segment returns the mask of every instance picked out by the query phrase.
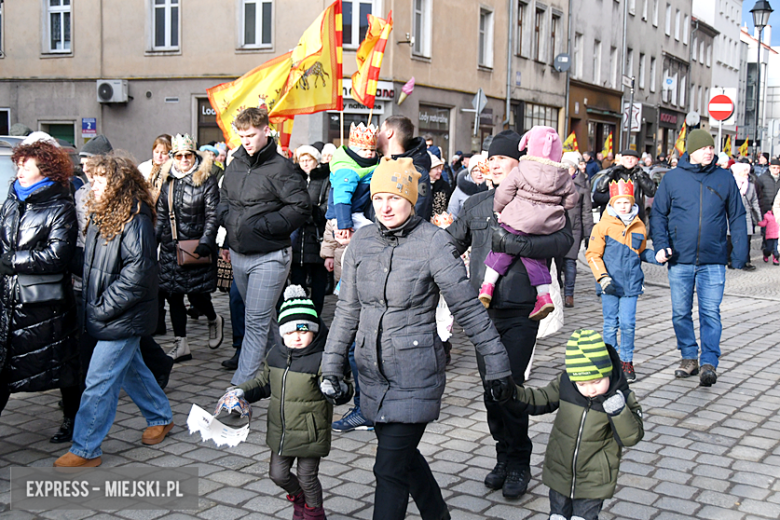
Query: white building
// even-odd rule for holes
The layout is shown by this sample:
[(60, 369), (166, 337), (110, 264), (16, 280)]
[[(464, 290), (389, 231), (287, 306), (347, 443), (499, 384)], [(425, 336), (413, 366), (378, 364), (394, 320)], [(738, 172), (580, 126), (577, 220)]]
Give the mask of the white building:
[[(739, 84), (740, 50), (741, 34), (740, 30), (743, 4), (743, 0), (692, 0), (692, 13), (694, 17), (699, 19), (713, 28), (719, 33), (714, 39), (711, 59), (713, 63), (711, 87), (702, 94), (702, 102), (704, 106), (701, 110), (706, 116), (706, 106), (710, 98), (714, 95), (724, 93), (733, 97), (737, 105), (734, 116), (723, 123), (723, 138), (725, 142), (727, 135), (735, 136), (737, 120), (736, 115), (740, 109), (738, 100), (744, 99), (744, 92), (738, 92)], [(703, 42), (694, 37), (692, 52), (707, 59), (708, 51), (704, 46)], [(711, 131), (717, 133), (717, 123), (713, 120), (711, 124)]]
[[(770, 152), (770, 147), (764, 138), (767, 132), (768, 112), (770, 108), (768, 101), (768, 65), (778, 58), (778, 51), (769, 46), (771, 40), (772, 26), (766, 26), (763, 31), (760, 57), (759, 61), (758, 31), (751, 35), (747, 27), (742, 27), (740, 35), (742, 44), (746, 47), (745, 64), (739, 71), (744, 77), (744, 92), (737, 104), (739, 132), (736, 140), (738, 144), (742, 143), (746, 137), (750, 140), (749, 154), (753, 152), (753, 145), (755, 133), (756, 103), (756, 86), (757, 74), (760, 70), (760, 97), (758, 109), (758, 145), (762, 152)], [(756, 65), (760, 63), (759, 70)]]

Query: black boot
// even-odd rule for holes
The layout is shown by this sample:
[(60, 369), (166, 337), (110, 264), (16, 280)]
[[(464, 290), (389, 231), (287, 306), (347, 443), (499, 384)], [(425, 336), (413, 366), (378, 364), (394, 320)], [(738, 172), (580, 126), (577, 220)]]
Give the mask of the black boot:
[(75, 418), (69, 418), (65, 417), (63, 421), (61, 426), (57, 433), (50, 439), (50, 443), (60, 443), (71, 442), (72, 440)]
[(503, 488), (507, 475), (507, 462), (499, 461), (491, 472), (486, 477), (484, 481), (485, 485), (490, 488), (495, 490)]
[(163, 308), (158, 314), (158, 318), (157, 327), (153, 335), (157, 336), (158, 335), (166, 335), (167, 331), (165, 319), (166, 315), (166, 310)]
[(512, 468), (508, 470), (506, 479), (503, 486), (503, 491), (502, 493), (505, 498), (514, 499), (521, 497), (527, 490), (530, 480), (530, 468), (526, 467), (520, 468)]
[(222, 361), (221, 365), (226, 368), (232, 370), (236, 370), (238, 366), (238, 363), (241, 351), (241, 347), (235, 348), (235, 354), (230, 359)]
[(168, 356), (165, 356), (166, 360), (169, 361), (167, 365), (164, 370), (158, 373), (154, 373), (155, 378), (158, 384), (163, 391), (165, 389), (169, 381), (170, 374), (172, 370), (174, 364), (174, 360)]

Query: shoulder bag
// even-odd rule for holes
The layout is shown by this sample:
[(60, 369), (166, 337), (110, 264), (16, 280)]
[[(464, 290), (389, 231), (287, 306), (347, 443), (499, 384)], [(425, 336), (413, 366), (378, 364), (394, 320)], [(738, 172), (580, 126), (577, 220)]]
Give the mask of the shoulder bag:
[(172, 236), (174, 242), (177, 260), (177, 264), (181, 267), (210, 265), (212, 262), (211, 255), (205, 256), (199, 256), (193, 252), (199, 246), (200, 241), (196, 239), (178, 241), (177, 225), (173, 205), (173, 189), (174, 179), (171, 179), (168, 192), (168, 202), (169, 214)]
[(57, 302), (64, 302), (66, 298), (65, 281), (64, 273), (56, 273), (54, 274), (17, 274), (18, 301), (24, 305), (33, 304), (45, 304)]

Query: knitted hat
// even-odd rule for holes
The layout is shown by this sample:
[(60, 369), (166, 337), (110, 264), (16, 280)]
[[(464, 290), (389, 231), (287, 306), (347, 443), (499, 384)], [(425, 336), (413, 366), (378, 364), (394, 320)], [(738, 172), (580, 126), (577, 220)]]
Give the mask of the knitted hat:
[(522, 137), (517, 133), (510, 130), (505, 130), (496, 135), (493, 139), (488, 149), (488, 158), (497, 155), (509, 157), (519, 160), (522, 154), (520, 153), (519, 144)]
[(704, 147), (710, 146), (714, 146), (714, 139), (708, 132), (702, 129), (696, 129), (688, 134), (687, 141), (687, 146), (686, 150), (689, 155)]
[(334, 154), (337, 149), (337, 147), (331, 143), (326, 143), (323, 147), (322, 152), (321, 150), (321, 155), (325, 155), (328, 154), (331, 156)]
[(418, 182), (421, 174), (415, 169), (412, 158), (401, 158), (394, 160), (389, 157), (385, 156), (374, 171), (370, 184), (370, 192), (372, 197), (377, 193), (390, 193), (399, 195), (408, 200), (414, 207), (418, 198)]
[(295, 155), (297, 160), (299, 161), (303, 155), (309, 155), (319, 164), (321, 157), (321, 153), (313, 146), (308, 145), (304, 145), (299, 147), (295, 150)]
[(626, 181), (622, 179), (618, 181), (612, 181), (609, 185), (609, 190), (610, 198), (609, 203), (611, 206), (615, 199), (622, 198), (630, 198), (632, 206), (635, 202), (634, 191), (634, 185), (632, 181)]
[(568, 342), (566, 348), (565, 366), (569, 379), (573, 382), (590, 381), (610, 376), (613, 368), (609, 353), (600, 334), (592, 330), (580, 329), (574, 332)]
[(562, 157), (562, 143), (558, 134), (554, 128), (543, 126), (536, 126), (524, 134), (519, 144), (519, 150), (527, 149), (527, 155), (550, 160), (554, 162), (560, 162)]
[(219, 155), (220, 151), (219, 149), (214, 146), (210, 145), (207, 144), (200, 147), (199, 151), (205, 152), (207, 151), (212, 153), (215, 155)]
[(96, 155), (104, 155), (110, 153), (113, 149), (113, 148), (109, 140), (103, 135), (97, 135), (84, 145), (79, 155), (83, 157), (88, 157)]
[(297, 331), (317, 333), (319, 329), (319, 324), (317, 312), (311, 299), (307, 297), (305, 290), (299, 285), (291, 285), (285, 289), (284, 296), (284, 301), (281, 306), (278, 319), (279, 326), (279, 330), (282, 335)]
[(187, 134), (177, 134), (172, 140), (172, 146), (170, 151), (170, 155), (172, 156), (181, 151), (186, 151), (195, 152), (196, 148), (194, 140)]
[(470, 176), (475, 168), (480, 168), (484, 175), (488, 162), (488, 158), (484, 154), (477, 154), (473, 155), (470, 159), (468, 170)]
[(719, 164), (724, 163), (728, 163), (729, 159), (728, 155), (724, 152), (720, 152), (718, 155), (717, 163)]
[(583, 161), (582, 155), (579, 152), (573, 151), (563, 153), (562, 157), (561, 162), (568, 165), (572, 165), (576, 167), (580, 161)]

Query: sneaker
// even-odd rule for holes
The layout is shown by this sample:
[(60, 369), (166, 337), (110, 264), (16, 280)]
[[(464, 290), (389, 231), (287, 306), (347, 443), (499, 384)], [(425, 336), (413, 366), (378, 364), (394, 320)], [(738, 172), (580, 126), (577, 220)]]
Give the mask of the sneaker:
[(486, 282), (482, 284), (478, 298), (485, 308), (489, 308), (492, 298), (495, 286), (492, 284)]
[(768, 263), (769, 261), (769, 255), (765, 255), (767, 254), (763, 255), (763, 259), (764, 263)]
[(186, 337), (174, 337), (174, 347), (166, 354), (172, 358), (175, 363), (191, 360), (192, 356), (188, 345)]
[(756, 270), (756, 267), (750, 263), (746, 263), (742, 270), (745, 271), (751, 272)]
[(374, 423), (363, 416), (359, 407), (354, 407), (347, 412), (342, 418), (341, 420), (337, 421), (332, 424), (332, 431), (341, 433), (353, 431), (374, 431)]
[(208, 345), (210, 349), (214, 349), (218, 348), (221, 344), (223, 340), (223, 336), (224, 320), (221, 315), (217, 314), (216, 319), (212, 321), (208, 321), (209, 339)]
[(711, 386), (717, 382), (717, 375), (716, 370), (714, 366), (710, 364), (704, 364), (701, 366), (700, 381), (700, 386), (707, 387)]
[(780, 265), (780, 260), (777, 259), (779, 258), (773, 258), (773, 265), (776, 266)]
[(622, 368), (623, 373), (627, 382), (632, 382), (636, 381), (636, 376), (634, 367), (632, 362), (621, 362)]
[(522, 468), (513, 468), (508, 470), (506, 479), (502, 489), (502, 493), (505, 498), (512, 499), (520, 498), (526, 491), (530, 482), (530, 470), (527, 466)]
[(679, 367), (675, 372), (675, 378), (686, 378), (693, 375), (697, 375), (699, 372), (698, 361), (695, 359), (683, 359)]
[(495, 490), (502, 489), (507, 476), (507, 463), (500, 460), (486, 477), (484, 481), (485, 486)]
[(536, 299), (536, 303), (529, 317), (532, 321), (539, 321), (543, 319), (555, 309), (550, 293), (545, 293), (547, 294), (538, 295)]

